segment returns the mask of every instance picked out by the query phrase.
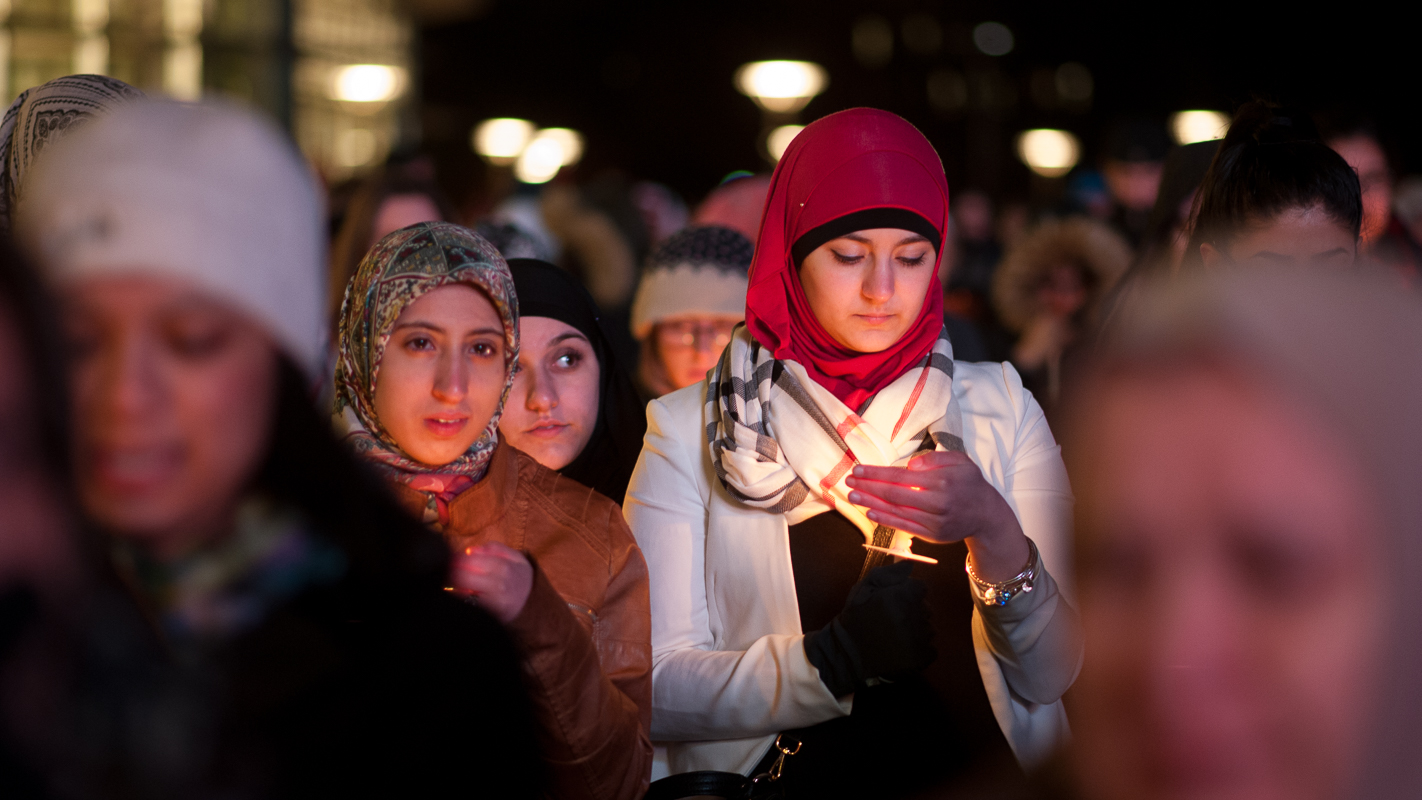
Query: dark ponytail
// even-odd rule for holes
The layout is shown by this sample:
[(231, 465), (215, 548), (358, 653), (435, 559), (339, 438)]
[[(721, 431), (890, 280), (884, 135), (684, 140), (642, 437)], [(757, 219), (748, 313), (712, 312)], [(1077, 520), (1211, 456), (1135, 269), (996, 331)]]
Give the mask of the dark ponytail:
[(1312, 120), (1304, 113), (1256, 99), (1240, 107), (1202, 182), (1192, 212), (1191, 234), (1185, 264), (1199, 264), (1200, 246), (1206, 242), (1218, 247), (1232, 239), (1247, 223), (1268, 220), (1289, 209), (1321, 206), (1329, 217), (1358, 237), (1362, 219), (1361, 190), (1357, 174), (1340, 155), (1322, 143)]

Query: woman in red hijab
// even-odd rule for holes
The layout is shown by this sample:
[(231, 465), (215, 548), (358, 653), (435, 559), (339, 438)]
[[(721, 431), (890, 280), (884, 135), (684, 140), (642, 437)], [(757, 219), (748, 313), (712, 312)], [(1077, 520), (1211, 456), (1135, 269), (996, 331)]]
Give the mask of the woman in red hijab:
[(769, 772), (788, 797), (906, 796), (986, 769), (1009, 781), (1050, 753), (1067, 730), (1060, 697), (1074, 679), (1082, 657), (1078, 619), (1057, 581), (1066, 577), (1071, 497), (1060, 453), (1039, 407), (1009, 364), (955, 364), (943, 322), (938, 266), (948, 219), (948, 188), (939, 157), (921, 133), (895, 114), (855, 108), (815, 121), (793, 141), (774, 173), (751, 271), (745, 318), (706, 381), (651, 402), (646, 443), (625, 503), (625, 513), (650, 566), (653, 617), (654, 687), (652, 737), (664, 747), (668, 797), (691, 788), (682, 772), (718, 771), (725, 782)]

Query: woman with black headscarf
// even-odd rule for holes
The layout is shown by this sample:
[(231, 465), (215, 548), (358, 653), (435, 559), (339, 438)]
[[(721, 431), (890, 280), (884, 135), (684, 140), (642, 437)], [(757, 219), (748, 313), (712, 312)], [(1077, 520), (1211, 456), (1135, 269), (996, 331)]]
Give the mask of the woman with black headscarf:
[(644, 407), (627, 375), (618, 363), (591, 296), (571, 275), (553, 265), (533, 259), (510, 259), (508, 263), (517, 291), (522, 336), (517, 375), (500, 423), (500, 432), (507, 441), (542, 464), (621, 503), (640, 450), (646, 427)]

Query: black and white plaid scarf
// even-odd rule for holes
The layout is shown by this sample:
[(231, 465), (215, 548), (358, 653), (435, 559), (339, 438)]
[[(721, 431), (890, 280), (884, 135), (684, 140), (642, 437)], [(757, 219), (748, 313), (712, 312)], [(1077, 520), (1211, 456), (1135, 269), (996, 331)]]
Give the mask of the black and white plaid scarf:
[(877, 525), (865, 516), (865, 509), (850, 504), (845, 479), (854, 465), (901, 466), (917, 453), (928, 450), (963, 450), (961, 413), (954, 398), (952, 349), (945, 330), (924, 360), (875, 395), (860, 415), (810, 378), (798, 362), (776, 359), (739, 325), (710, 378), (706, 398), (707, 437), (718, 478), (733, 497), (747, 505), (786, 515), (792, 525), (828, 510), (839, 511), (879, 546), (908, 545), (907, 535)]

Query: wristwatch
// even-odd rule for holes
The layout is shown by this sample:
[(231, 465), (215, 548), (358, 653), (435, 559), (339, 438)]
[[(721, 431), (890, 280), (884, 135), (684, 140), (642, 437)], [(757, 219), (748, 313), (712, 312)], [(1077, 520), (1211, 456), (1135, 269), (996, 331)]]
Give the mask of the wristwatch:
[(1030, 593), (1033, 589), (1037, 575), (1036, 566), (1038, 559), (1038, 551), (1034, 542), (1028, 537), (1029, 556), (1025, 567), (1014, 577), (1004, 582), (992, 583), (982, 580), (973, 569), (971, 554), (965, 559), (965, 569), (977, 593), (987, 605), (1003, 606), (1021, 594)]

